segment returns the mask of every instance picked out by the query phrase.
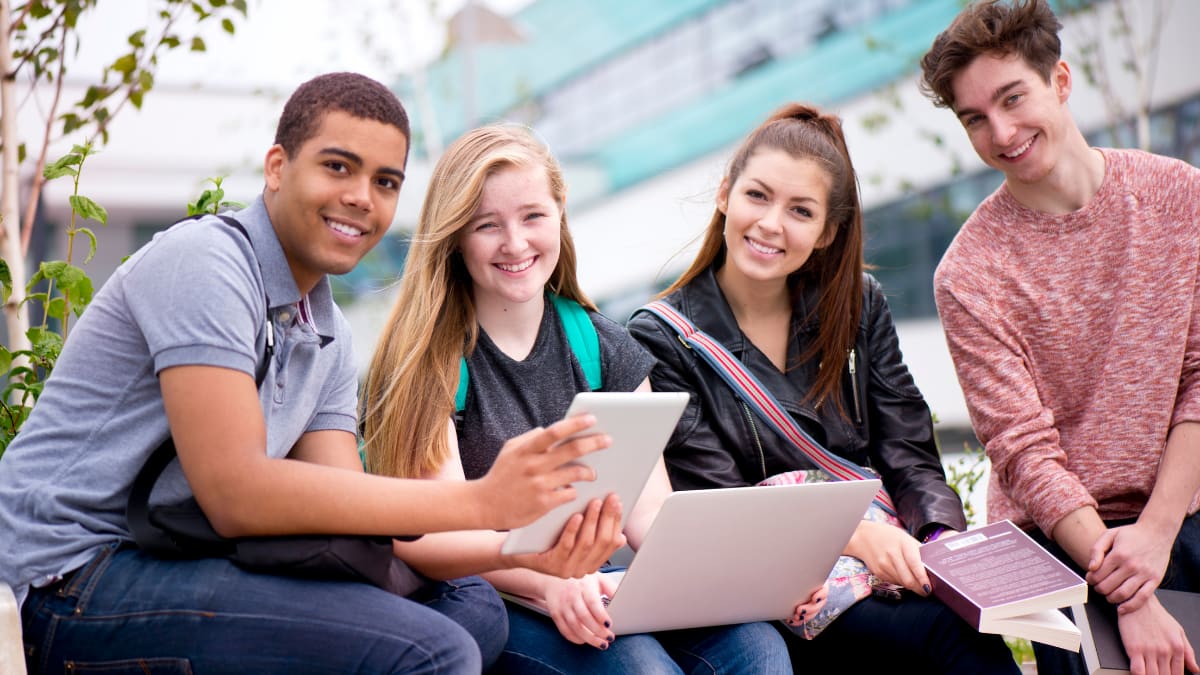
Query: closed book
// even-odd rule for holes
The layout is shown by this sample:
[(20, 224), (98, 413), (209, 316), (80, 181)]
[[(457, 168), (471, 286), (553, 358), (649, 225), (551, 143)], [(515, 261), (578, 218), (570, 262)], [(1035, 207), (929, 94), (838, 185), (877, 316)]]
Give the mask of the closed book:
[[(1087, 672), (1091, 675), (1124, 675), (1130, 673), (1130, 663), (1119, 634), (1115, 607), (1093, 592), (1091, 601), (1084, 605), (1073, 605), (1072, 611), (1082, 635), (1081, 646)], [(1200, 594), (1162, 589), (1155, 592), (1159, 601), (1183, 628), (1193, 649), (1200, 650)]]
[(1070, 650), (1078, 650), (1080, 643), (1080, 630), (1057, 609), (1087, 602), (1087, 585), (1083, 579), (1009, 521), (1005, 520), (922, 545), (921, 556), (930, 577), (933, 594), (979, 631), (1023, 638)]

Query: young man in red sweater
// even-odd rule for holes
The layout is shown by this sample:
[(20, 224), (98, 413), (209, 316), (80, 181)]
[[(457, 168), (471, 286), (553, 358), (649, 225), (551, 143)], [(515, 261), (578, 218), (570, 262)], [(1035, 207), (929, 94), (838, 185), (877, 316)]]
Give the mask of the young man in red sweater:
[[(935, 41), (923, 60), (923, 89), (935, 104), (955, 112), (981, 160), (1004, 173), (1005, 181), (967, 220), (934, 274), (937, 305), (975, 429), (992, 463), (988, 508), (991, 520), (1008, 518), (1040, 535), (1044, 544), (1085, 573), (1092, 588), (1118, 607), (1118, 625), (1135, 673), (1181, 673), (1200, 669), (1180, 627), (1152, 594), (1160, 586), (1200, 592), (1200, 518), (1196, 517), (1200, 464), (1200, 171), (1182, 162), (1138, 151), (1090, 148), (1067, 109), (1074, 73), (1060, 57), (1059, 22), (1044, 0), (988, 1), (969, 5)], [(1083, 672), (1077, 655), (1038, 647), (1039, 672)]]

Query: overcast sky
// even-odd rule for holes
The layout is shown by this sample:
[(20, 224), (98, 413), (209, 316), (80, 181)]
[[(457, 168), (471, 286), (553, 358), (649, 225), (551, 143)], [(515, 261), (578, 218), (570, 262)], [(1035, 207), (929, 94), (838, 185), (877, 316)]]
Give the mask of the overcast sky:
[[(421, 63), (436, 57), (443, 45), (444, 21), (464, 4), (464, 0), (249, 0), (248, 18), (236, 21), (236, 34), (230, 37), (214, 23), (202, 32), (210, 52), (202, 55), (189, 53), (182, 48), (163, 57), (158, 77), (159, 84), (248, 87), (279, 87), (287, 90), (316, 73), (337, 70), (355, 70), (386, 82)], [(101, 68), (119, 55), (128, 34), (147, 25), (158, 3), (142, 0), (101, 3), (81, 21), (82, 47), (74, 75), (80, 78), (95, 78)], [(528, 4), (531, 0), (475, 0), (501, 13), (509, 14)]]

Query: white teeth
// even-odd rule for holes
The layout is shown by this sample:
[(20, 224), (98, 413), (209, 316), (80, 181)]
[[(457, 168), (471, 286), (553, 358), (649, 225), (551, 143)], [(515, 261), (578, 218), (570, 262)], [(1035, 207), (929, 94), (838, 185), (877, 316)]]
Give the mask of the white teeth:
[(765, 254), (772, 254), (781, 253), (783, 249), (768, 247), (750, 238), (746, 238), (747, 245), (755, 250)]
[(515, 273), (523, 271), (531, 267), (535, 260), (535, 258), (530, 258), (520, 263), (514, 264), (507, 264), (497, 263), (496, 266), (505, 272)]
[(1009, 153), (1002, 153), (1004, 157), (1011, 158), (1015, 158), (1021, 155), (1028, 150), (1033, 142), (1035, 137), (1031, 138), (1025, 143), (1020, 147), (1013, 151)]
[(337, 232), (350, 236), (361, 236), (363, 233), (357, 229), (339, 222), (328, 219), (325, 219), (325, 223), (332, 229)]

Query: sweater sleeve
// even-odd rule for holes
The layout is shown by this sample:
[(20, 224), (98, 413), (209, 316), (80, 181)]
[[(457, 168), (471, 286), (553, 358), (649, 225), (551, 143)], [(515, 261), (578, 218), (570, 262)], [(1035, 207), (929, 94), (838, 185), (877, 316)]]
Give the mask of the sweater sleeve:
[[(1185, 346), (1179, 389), (1171, 420), (1171, 426), (1184, 422), (1200, 422), (1200, 272), (1194, 281), (1189, 325)], [(1200, 172), (1188, 170), (1184, 176), (1183, 184), (1177, 193), (1181, 197), (1174, 202), (1182, 207), (1183, 211), (1178, 217), (1191, 224), (1190, 228), (1194, 236), (1200, 237)]]
[[(954, 246), (935, 274), (935, 301), (974, 429), (990, 458), (994, 484), (1048, 536), (1060, 519), (1078, 508), (1099, 506), (1077, 475), (1067, 469), (1067, 455), (1061, 446), (1052, 411), (1041, 401), (1019, 334), (989, 303), (985, 256), (964, 255), (962, 249)], [(989, 506), (989, 517), (1004, 517), (1009, 514), (998, 514)]]

